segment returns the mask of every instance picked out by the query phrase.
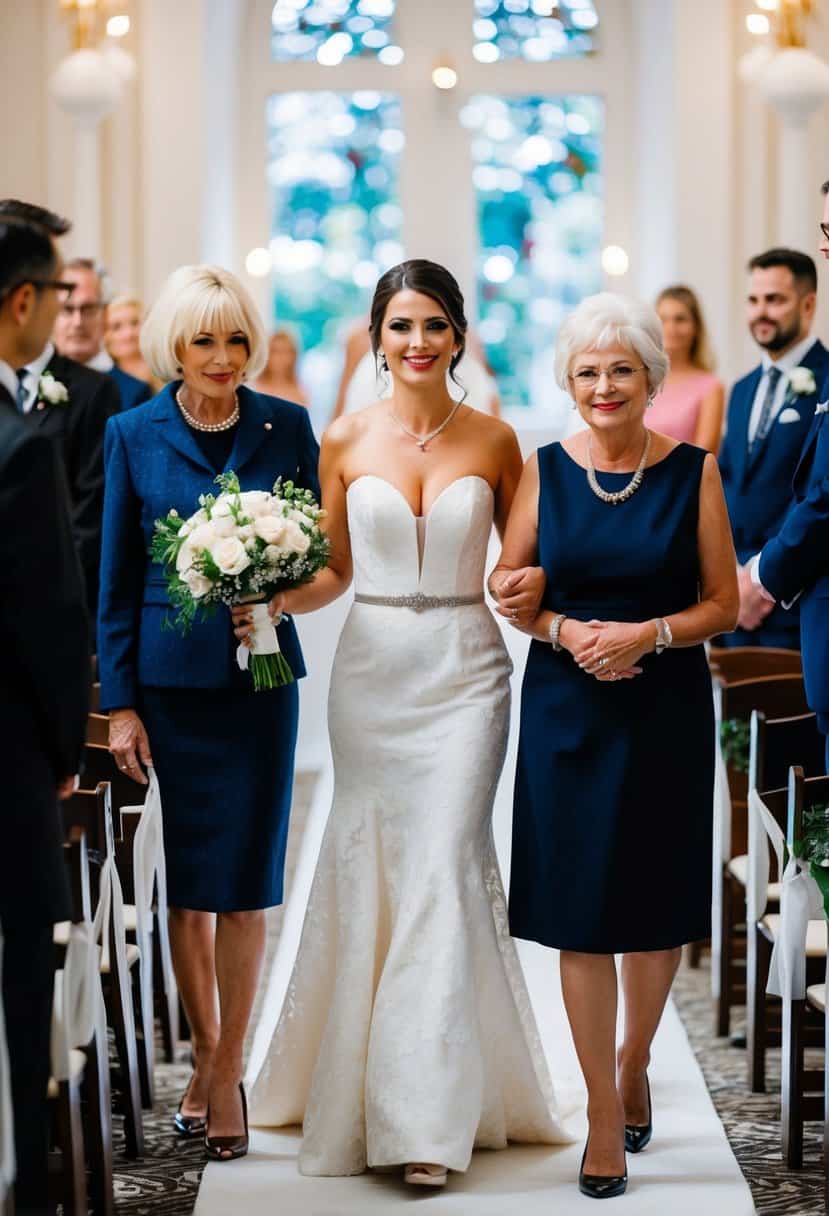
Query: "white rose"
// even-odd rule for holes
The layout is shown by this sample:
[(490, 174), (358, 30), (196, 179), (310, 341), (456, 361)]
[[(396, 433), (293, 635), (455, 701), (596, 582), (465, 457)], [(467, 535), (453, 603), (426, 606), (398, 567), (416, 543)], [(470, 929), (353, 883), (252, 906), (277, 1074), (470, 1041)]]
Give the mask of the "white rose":
[(277, 565), (282, 557), (282, 552), (276, 545), (267, 545), (263, 551), (264, 560), (271, 565)]
[(208, 517), (206, 512), (202, 507), (190, 517), (187, 522), (190, 527), (195, 528), (200, 525), (208, 522)]
[(302, 509), (292, 508), (287, 517), (299, 524), (303, 524), (308, 522), (308, 517)]
[(220, 495), (213, 506), (211, 514), (214, 521), (221, 518), (231, 517), (232, 514), (230, 502), (227, 495)]
[(211, 556), (221, 572), (227, 575), (238, 575), (250, 565), (250, 558), (241, 542), (235, 536), (218, 539), (211, 548)]
[(193, 530), (193, 525), (189, 521), (185, 521), (181, 526), (178, 532), (179, 537), (186, 538)]
[(236, 532), (236, 524), (234, 518), (228, 514), (213, 519), (212, 524), (216, 538), (223, 538), (233, 536)]
[(255, 530), (253, 524), (246, 524), (241, 526), (237, 530), (237, 536), (244, 542), (255, 536)]
[(790, 387), (793, 392), (798, 395), (808, 395), (814, 393), (817, 387), (814, 374), (810, 368), (803, 366), (798, 366), (790, 371), (788, 378)]
[(59, 381), (50, 373), (45, 373), (40, 377), (39, 384), (39, 396), (52, 404), (61, 404), (67, 402), (69, 397), (68, 391), (65, 385)]
[(186, 540), (179, 550), (176, 560), (176, 568), (179, 574), (183, 575), (185, 571), (189, 570), (192, 565), (194, 554), (194, 549), (192, 544), (192, 540)]
[(301, 555), (306, 553), (310, 545), (310, 539), (302, 530), (298, 524), (292, 520), (287, 520), (285, 523), (285, 532), (282, 541), (283, 548)]
[(203, 575), (192, 569), (188, 569), (182, 576), (183, 580), (187, 585), (193, 597), (197, 599), (202, 597), (210, 590), (212, 585), (209, 579)]
[(210, 548), (216, 539), (217, 535), (213, 523), (209, 522), (205, 522), (195, 528), (188, 539), (194, 549)]
[(269, 545), (278, 545), (282, 543), (288, 522), (268, 514), (259, 516), (254, 523), (254, 528), (257, 535)]
[(241, 502), (245, 510), (245, 512), (255, 518), (269, 511), (271, 507), (271, 495), (266, 491), (247, 491), (240, 495)]

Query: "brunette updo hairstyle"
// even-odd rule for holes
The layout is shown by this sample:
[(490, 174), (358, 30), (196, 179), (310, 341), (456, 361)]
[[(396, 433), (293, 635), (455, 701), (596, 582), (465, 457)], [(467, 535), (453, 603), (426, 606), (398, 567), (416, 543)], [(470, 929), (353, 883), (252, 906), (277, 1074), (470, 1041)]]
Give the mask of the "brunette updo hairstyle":
[(444, 311), (452, 327), (458, 350), (451, 360), (449, 372), (451, 378), (459, 387), (463, 387), (454, 373), (465, 351), (468, 323), (464, 309), (464, 299), (458, 284), (453, 275), (445, 267), (425, 259), (412, 259), (399, 264), (386, 271), (378, 282), (371, 305), (369, 331), (372, 351), (377, 360), (382, 326), (389, 303), (399, 291), (411, 290), (432, 298)]

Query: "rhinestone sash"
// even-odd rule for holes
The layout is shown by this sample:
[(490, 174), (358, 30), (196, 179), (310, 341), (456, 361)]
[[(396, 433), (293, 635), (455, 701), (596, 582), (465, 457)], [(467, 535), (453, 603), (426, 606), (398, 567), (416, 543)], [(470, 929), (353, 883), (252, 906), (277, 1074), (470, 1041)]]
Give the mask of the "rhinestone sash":
[(474, 595), (460, 596), (431, 596), (418, 592), (411, 594), (392, 596), (373, 596), (356, 593), (353, 602), (378, 606), (408, 608), (418, 612), (428, 609), (450, 607), (460, 607), (484, 603), (484, 596), (483, 592)]

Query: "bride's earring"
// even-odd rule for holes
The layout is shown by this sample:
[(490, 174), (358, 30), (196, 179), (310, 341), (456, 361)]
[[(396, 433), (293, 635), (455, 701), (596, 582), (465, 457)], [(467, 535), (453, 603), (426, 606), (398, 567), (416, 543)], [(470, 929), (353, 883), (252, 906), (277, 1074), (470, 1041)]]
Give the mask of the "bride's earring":
[(651, 408), (654, 403), (655, 394), (650, 394), (647, 399), (647, 404), (646, 408)]

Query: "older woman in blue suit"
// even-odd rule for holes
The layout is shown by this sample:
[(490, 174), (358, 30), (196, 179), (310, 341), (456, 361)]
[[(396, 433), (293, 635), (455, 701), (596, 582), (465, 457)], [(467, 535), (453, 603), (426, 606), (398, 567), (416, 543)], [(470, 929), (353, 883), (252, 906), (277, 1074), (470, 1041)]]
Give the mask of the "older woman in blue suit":
[[(105, 449), (106, 478), (99, 620), (101, 707), (110, 712), (110, 748), (122, 769), (139, 782), (147, 781), (141, 765), (154, 764), (162, 794), (173, 956), (179, 988), (192, 1032), (194, 1071), (175, 1120), (182, 1135), (205, 1135), (208, 1155), (223, 1161), (247, 1151), (247, 1119), (241, 1082), (243, 1043), (261, 967), (265, 937), (265, 908), (281, 902), (297, 721), (296, 684), (254, 694), (250, 676), (237, 668), (231, 614), (220, 610), (183, 636), (164, 627), (168, 603), (163, 572), (147, 557), (154, 521), (172, 508), (190, 515), (219, 472), (233, 468), (245, 489), (269, 489), (280, 475), (316, 492), (318, 449), (305, 408), (254, 392), (242, 383), (262, 371), (267, 343), (252, 299), (232, 274), (214, 266), (187, 266), (170, 276), (142, 331), (142, 350), (150, 368), (168, 386), (146, 404), (109, 419)], [(297, 678), (305, 673), (294, 624), (287, 619), (278, 628), (280, 646)]]

